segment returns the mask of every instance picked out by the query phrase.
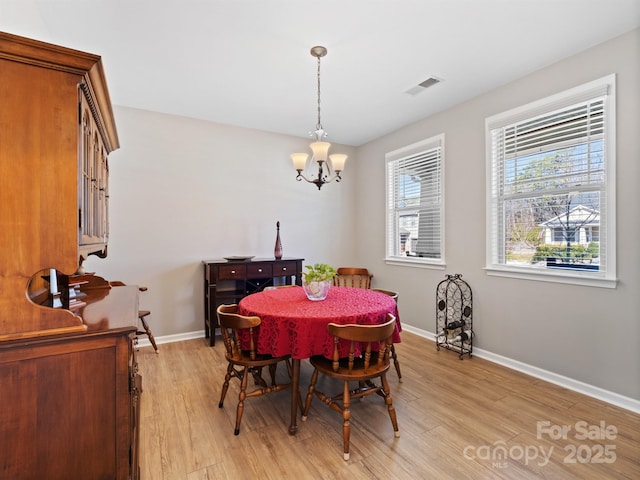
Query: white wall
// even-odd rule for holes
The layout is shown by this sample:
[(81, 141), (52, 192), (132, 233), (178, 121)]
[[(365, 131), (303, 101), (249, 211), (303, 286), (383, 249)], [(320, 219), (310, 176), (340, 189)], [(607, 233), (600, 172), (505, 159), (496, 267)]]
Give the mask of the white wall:
[[(106, 259), (91, 257), (85, 262), (85, 268), (109, 279), (148, 286), (149, 290), (141, 295), (140, 306), (151, 310), (154, 335), (158, 337), (204, 330), (203, 270), (201, 260), (233, 255), (253, 255), (273, 259), (276, 231), (276, 221), (280, 220), (284, 257), (303, 257), (306, 263), (326, 262), (335, 265), (348, 261), (354, 255), (354, 182), (358, 164), (352, 157), (347, 161), (342, 183), (325, 185), (320, 192), (314, 185), (296, 181), (289, 154), (296, 151), (308, 151), (309, 140), (116, 106), (115, 113), (121, 148), (110, 155), (110, 230), (109, 253)], [(333, 145), (331, 151), (354, 155), (354, 148)]]
[[(108, 259), (90, 258), (86, 268), (106, 277), (149, 286), (149, 291), (141, 295), (141, 307), (152, 309), (154, 334), (161, 336), (199, 331), (203, 328), (202, 260), (240, 253), (272, 257), (276, 222), (280, 219), (285, 256), (303, 256), (307, 263), (321, 262), (367, 266), (375, 275), (374, 285), (400, 291), (400, 314), (405, 325), (432, 332), (435, 324), (435, 289), (446, 273), (461, 273), (473, 289), (477, 348), (634, 399), (640, 398), (640, 262), (636, 239), (640, 238), (638, 136), (640, 129), (640, 30), (636, 30), (473, 100), (409, 126), (359, 148), (333, 147), (350, 155), (342, 183), (325, 186), (319, 193), (313, 185), (296, 182), (288, 154), (307, 149), (308, 140), (116, 106), (115, 112), (122, 148), (111, 155), (111, 234)], [(617, 73), (617, 108), (618, 286), (615, 290), (490, 277), (485, 274), (485, 166), (484, 121), (487, 117), (612, 73)], [(384, 264), (385, 212), (384, 153), (440, 133), (445, 133), (446, 270), (391, 266)]]
[[(640, 180), (640, 30), (635, 30), (456, 107), (432, 116), (358, 148), (359, 169), (368, 175), (357, 179), (357, 229), (360, 248), (356, 251), (358, 262), (370, 268), (375, 275), (374, 286), (391, 288), (400, 291), (400, 313), (403, 323), (432, 333), (435, 328), (435, 291), (445, 273), (460, 273), (473, 289), (475, 347), (634, 399), (640, 399), (640, 262), (638, 244), (640, 236), (640, 190), (637, 185)], [(487, 276), (483, 269), (485, 262), (485, 151), (484, 122), (487, 117), (610, 74), (617, 73), (617, 221), (618, 285), (616, 289), (575, 286)], [(392, 266), (384, 263), (385, 213), (384, 196), (385, 153), (440, 133), (445, 133), (445, 250), (447, 267), (443, 270)]]

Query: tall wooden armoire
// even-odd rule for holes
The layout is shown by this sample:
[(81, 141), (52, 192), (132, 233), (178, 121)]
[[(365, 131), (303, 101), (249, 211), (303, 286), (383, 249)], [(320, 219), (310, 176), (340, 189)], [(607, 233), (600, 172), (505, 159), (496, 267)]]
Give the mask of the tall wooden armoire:
[(113, 287), (101, 277), (80, 274), (82, 262), (90, 254), (106, 256), (108, 236), (108, 154), (119, 147), (113, 114), (101, 61), (99, 56), (0, 32), (0, 479), (129, 479), (138, 477), (137, 448), (140, 384), (133, 344), (137, 327), (138, 287)]

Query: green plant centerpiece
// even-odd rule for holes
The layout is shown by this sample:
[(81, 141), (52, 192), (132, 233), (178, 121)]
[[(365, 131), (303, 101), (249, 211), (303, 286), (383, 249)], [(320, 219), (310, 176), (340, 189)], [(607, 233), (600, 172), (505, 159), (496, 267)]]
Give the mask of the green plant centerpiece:
[(306, 271), (303, 274), (303, 287), (306, 294), (309, 299), (315, 301), (324, 300), (328, 294), (333, 281), (333, 277), (337, 274), (336, 270), (328, 264), (318, 263), (312, 266), (310, 265), (305, 266)]

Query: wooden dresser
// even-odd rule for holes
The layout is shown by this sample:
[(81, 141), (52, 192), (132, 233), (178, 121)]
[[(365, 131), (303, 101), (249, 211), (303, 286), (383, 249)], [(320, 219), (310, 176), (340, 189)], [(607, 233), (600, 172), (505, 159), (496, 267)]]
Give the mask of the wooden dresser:
[[(100, 56), (94, 55), (0, 32), (0, 433), (0, 479), (137, 479), (137, 422), (141, 385), (132, 344), (137, 324), (138, 292), (136, 287), (111, 288), (103, 279), (82, 293), (82, 301), (70, 301), (68, 282), (88, 255), (106, 256), (108, 237), (108, 153), (120, 147)], [(59, 308), (52, 308), (57, 297), (50, 290), (61, 290)], [(53, 286), (51, 268), (56, 274), (58, 289)]]
[(0, 478), (9, 480), (46, 479), (123, 479), (138, 478), (138, 438), (141, 379), (138, 373), (133, 343), (136, 331), (138, 287), (110, 287), (106, 286), (103, 291), (88, 292), (85, 305), (80, 310), (87, 332), (0, 342), (0, 427)]
[(215, 343), (215, 330), (219, 327), (217, 319), (216, 309), (221, 304), (237, 303), (245, 296), (260, 291), (269, 286), (287, 284), (302, 285), (302, 263), (304, 259), (298, 258), (283, 258), (279, 259), (253, 259), (249, 261), (231, 261), (224, 259), (204, 260), (204, 287), (205, 335), (212, 347)]

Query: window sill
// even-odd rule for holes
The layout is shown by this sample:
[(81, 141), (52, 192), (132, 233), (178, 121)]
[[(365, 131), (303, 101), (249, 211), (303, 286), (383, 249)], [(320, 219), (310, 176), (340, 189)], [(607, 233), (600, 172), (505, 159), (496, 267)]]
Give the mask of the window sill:
[(446, 266), (443, 262), (423, 257), (385, 257), (385, 263), (389, 265), (404, 266), (422, 268), (441, 270), (445, 270)]
[(560, 271), (556, 269), (539, 271), (527, 268), (523, 268), (504, 266), (496, 266), (485, 267), (486, 275), (493, 276), (504, 277), (546, 282), (605, 288), (616, 288), (617, 284), (617, 279), (613, 278), (607, 278), (602, 274), (598, 274), (579, 272), (570, 272)]

